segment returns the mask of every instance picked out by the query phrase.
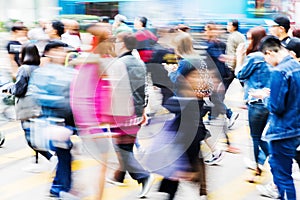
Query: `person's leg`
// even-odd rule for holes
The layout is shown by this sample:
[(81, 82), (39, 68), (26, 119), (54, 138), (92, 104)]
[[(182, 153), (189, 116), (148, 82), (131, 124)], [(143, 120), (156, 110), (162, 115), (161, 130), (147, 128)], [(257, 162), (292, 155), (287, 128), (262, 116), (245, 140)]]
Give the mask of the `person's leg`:
[(168, 193), (169, 195), (169, 196), (168, 200), (172, 200), (174, 199), (179, 185), (179, 181), (175, 180), (172, 180), (165, 178), (161, 181), (160, 186), (158, 191), (161, 192)]
[(124, 164), (123, 158), (120, 152), (119, 153), (120, 149), (116, 146), (115, 147), (117, 156), (119, 164), (119, 168), (114, 172), (114, 178), (113, 176), (114, 181), (116, 181), (122, 183), (123, 183), (124, 179), (125, 179), (126, 171)]
[(134, 144), (132, 143), (128, 144), (117, 144), (118, 149), (119, 147), (118, 152), (121, 158), (122, 166), (124, 171), (128, 171), (131, 177), (139, 182), (139, 183), (144, 179), (149, 177), (150, 173), (144, 169), (136, 159), (134, 156), (133, 152), (133, 148)]
[(294, 184), (292, 176), (292, 164), (295, 157), (297, 147), (300, 143), (300, 137), (296, 138), (293, 138), (278, 140), (271, 141), (269, 147), (270, 156), (269, 161), (271, 167), (271, 171), (273, 175), (274, 182), (276, 185), (280, 194), (282, 200), (284, 200), (286, 195), (288, 200), (296, 200), (296, 193)]
[[(199, 192), (200, 196), (204, 195), (208, 195), (207, 194), (206, 173), (204, 161), (202, 154), (201, 155), (200, 145), (199, 145), (201, 141), (200, 135), (202, 134), (198, 133), (195, 137), (193, 141), (188, 148), (186, 152), (189, 162), (189, 163), (191, 166), (191, 170), (195, 175), (190, 179), (195, 182), (199, 182), (200, 184)], [(205, 131), (204, 128), (203, 131)]]
[(248, 108), (248, 117), (250, 130), (250, 134), (253, 142), (253, 150), (255, 162), (258, 164), (259, 148), (260, 146), (266, 156), (267, 154), (268, 156), (268, 144), (264, 141), (261, 140), (262, 133), (267, 122), (268, 116), (268, 109), (264, 108), (262, 104), (255, 104), (253, 105), (249, 105)]
[(64, 191), (64, 192), (68, 192), (71, 188), (71, 160), (72, 158), (71, 153), (71, 149), (68, 149), (56, 148), (56, 153), (58, 158), (58, 162), (57, 167), (55, 178), (54, 178), (50, 192), (52, 194), (59, 196), (59, 192)]
[(223, 102), (224, 98), (222, 97), (225, 96), (221, 93), (215, 92), (213, 92), (210, 97), (211, 102), (213, 103), (214, 107), (211, 108), (211, 110), (210, 114), (212, 118), (216, 118), (220, 115), (218, 114), (225, 114), (226, 112), (226, 107), (224, 103)]
[[(261, 148), (259, 149), (258, 158), (258, 164), (263, 165), (264, 165), (264, 164), (266, 160), (267, 156)], [(268, 145), (267, 143), (267, 147), (268, 149)]]

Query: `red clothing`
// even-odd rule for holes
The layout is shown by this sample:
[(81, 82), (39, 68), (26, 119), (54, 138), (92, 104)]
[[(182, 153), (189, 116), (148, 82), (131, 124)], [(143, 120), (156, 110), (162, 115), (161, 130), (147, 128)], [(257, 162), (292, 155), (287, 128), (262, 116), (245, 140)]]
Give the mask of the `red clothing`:
[(156, 43), (158, 39), (151, 31), (144, 29), (142, 30), (140, 30), (135, 33), (137, 41), (138, 41), (137, 48), (137, 49), (142, 60), (146, 63), (150, 61), (152, 57), (153, 49), (152, 51), (152, 46)]

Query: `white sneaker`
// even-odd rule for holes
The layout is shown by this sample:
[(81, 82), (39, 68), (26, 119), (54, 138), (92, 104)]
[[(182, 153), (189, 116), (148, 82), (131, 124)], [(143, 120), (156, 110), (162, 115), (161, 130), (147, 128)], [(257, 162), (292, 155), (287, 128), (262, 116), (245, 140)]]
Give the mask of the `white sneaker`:
[(59, 191), (59, 199), (68, 200), (80, 200), (80, 198), (68, 192), (61, 191), (60, 193)]
[(208, 200), (207, 195), (201, 195), (200, 198), (200, 200)]
[(217, 150), (213, 152), (212, 157), (208, 160), (203, 161), (206, 163), (204, 164), (210, 165), (214, 165), (218, 163), (222, 160), (224, 155), (222, 150)]
[(150, 190), (155, 179), (154, 175), (152, 174), (150, 174), (148, 178), (142, 183), (142, 189), (141, 193), (137, 196), (140, 198), (144, 198)]
[(228, 125), (228, 129), (230, 129), (232, 127), (239, 116), (239, 113), (233, 113), (229, 119)]
[(277, 189), (273, 185), (273, 183), (268, 183), (270, 184), (262, 185), (257, 185), (256, 187), (257, 189), (261, 194), (263, 196), (275, 199), (280, 199), (280, 195)]

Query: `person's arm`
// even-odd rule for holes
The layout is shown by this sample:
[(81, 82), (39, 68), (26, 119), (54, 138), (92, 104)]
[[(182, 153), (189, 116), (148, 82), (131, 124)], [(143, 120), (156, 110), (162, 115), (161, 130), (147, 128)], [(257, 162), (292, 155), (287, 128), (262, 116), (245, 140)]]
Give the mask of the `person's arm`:
[(18, 67), (19, 67), (15, 60), (15, 54), (9, 54), (11, 69), (12, 76), (13, 80), (16, 80), (16, 78), (18, 71)]
[(245, 80), (249, 79), (249, 78), (253, 73), (263, 62), (264, 61), (257, 61), (257, 59), (253, 57), (249, 56), (251, 57), (247, 57), (244, 64), (241, 67), (237, 68), (236, 67), (235, 74), (237, 79), (241, 80)]
[[(29, 76), (28, 73), (30, 72), (27, 72), (24, 66), (21, 66), (18, 71), (16, 78), (16, 81), (13, 86), (9, 89), (9, 92), (17, 97), (21, 97), (24, 96), (27, 90), (29, 80)], [(30, 70), (29, 68), (28, 71)]]
[(176, 71), (173, 71), (169, 73), (169, 75), (171, 82), (175, 83), (180, 76), (184, 76), (189, 72), (192, 67), (191, 63), (187, 62), (189, 61), (184, 60), (180, 60), (178, 64), (178, 67)]
[(235, 75), (237, 75), (237, 74), (242, 68), (244, 60), (246, 56), (246, 45), (245, 43), (241, 43), (237, 48), (236, 53), (236, 64)]
[(270, 78), (271, 84), (270, 91), (270, 95), (268, 103), (268, 108), (271, 113), (274, 113), (279, 115), (286, 111), (286, 106), (285, 108), (286, 102), (286, 98), (288, 91), (288, 80), (282, 72), (275, 70), (271, 73), (271, 80)]

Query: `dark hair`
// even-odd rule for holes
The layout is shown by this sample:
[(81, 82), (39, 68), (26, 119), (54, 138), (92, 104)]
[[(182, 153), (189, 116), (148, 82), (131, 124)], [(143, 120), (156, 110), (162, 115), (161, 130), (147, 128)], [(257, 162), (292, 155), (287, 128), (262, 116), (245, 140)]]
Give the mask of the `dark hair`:
[(300, 39), (296, 37), (292, 37), (294, 38), (290, 38), (290, 39), (287, 43), (285, 47), (287, 49), (290, 51), (293, 51), (296, 55), (297, 58), (300, 58)]
[(56, 41), (51, 41), (45, 46), (44, 53), (48, 52), (49, 51), (54, 48), (63, 47), (68, 47), (68, 46), (67, 44), (62, 42), (58, 40), (54, 40)]
[(26, 45), (22, 48), (21, 55), (21, 62), (22, 64), (33, 65), (40, 65), (40, 57), (39, 52), (35, 44), (30, 43)]
[(61, 21), (55, 20), (53, 22), (52, 20), (52, 25), (53, 29), (55, 29), (56, 30), (58, 35), (61, 36), (64, 32), (64, 25)]
[(281, 48), (282, 47), (281, 42), (278, 37), (271, 35), (267, 35), (269, 36), (265, 36), (261, 41), (259, 48), (260, 51), (265, 54), (266, 51), (268, 50), (276, 52), (278, 52)]
[(14, 25), (16, 26), (12, 26), (11, 29), (12, 32), (24, 30), (26, 30), (26, 27), (24, 26), (18, 25)]
[(148, 19), (145, 17), (138, 17), (139, 21), (141, 22), (143, 27), (146, 27)]
[(236, 30), (240, 29), (239, 28), (239, 24), (238, 20), (234, 19), (232, 21), (231, 19), (232, 25), (235, 29)]
[(288, 17), (284, 15), (281, 15), (277, 16), (274, 20), (274, 22), (278, 24), (280, 26), (284, 27), (286, 33), (288, 33), (288, 32), (290, 28), (290, 21)]
[(259, 46), (260, 42), (264, 36), (265, 38), (266, 34), (267, 36), (265, 28), (264, 28), (260, 26), (256, 26), (258, 27), (254, 27), (249, 30), (249, 34), (250, 33), (252, 38), (251, 42), (248, 47), (246, 51), (246, 55), (248, 55), (250, 53), (255, 52), (259, 50)]
[(117, 37), (121, 39), (124, 43), (126, 48), (131, 51), (136, 48), (137, 44), (137, 42), (136, 38), (134, 34), (129, 32), (122, 32), (118, 34)]

